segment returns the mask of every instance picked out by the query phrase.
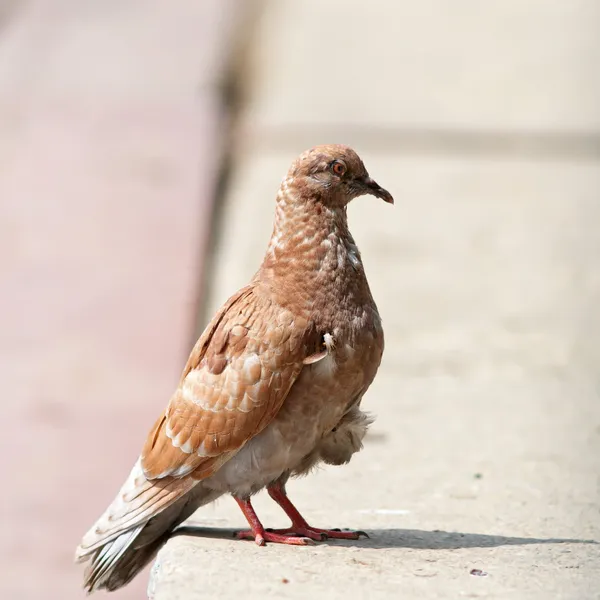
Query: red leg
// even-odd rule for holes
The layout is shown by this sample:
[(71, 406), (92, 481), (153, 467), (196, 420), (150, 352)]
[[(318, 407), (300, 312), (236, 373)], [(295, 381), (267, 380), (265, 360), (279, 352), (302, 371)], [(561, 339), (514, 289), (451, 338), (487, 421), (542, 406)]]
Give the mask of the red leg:
[(290, 545), (311, 545), (315, 542), (308, 537), (286, 535), (282, 535), (272, 531), (267, 531), (259, 520), (249, 499), (242, 499), (235, 497), (235, 499), (247, 520), (251, 529), (245, 531), (241, 531), (236, 534), (237, 539), (253, 539), (257, 545), (262, 546), (266, 545), (266, 542), (279, 543)]
[(349, 530), (343, 531), (339, 529), (322, 529), (313, 527), (309, 525), (289, 499), (283, 487), (279, 484), (274, 484), (267, 488), (268, 492), (272, 499), (276, 501), (290, 518), (292, 522), (292, 527), (285, 529), (271, 530), (275, 533), (283, 535), (301, 535), (316, 540), (322, 541), (329, 538), (357, 540), (362, 536), (369, 538), (367, 533), (363, 531), (355, 531)]

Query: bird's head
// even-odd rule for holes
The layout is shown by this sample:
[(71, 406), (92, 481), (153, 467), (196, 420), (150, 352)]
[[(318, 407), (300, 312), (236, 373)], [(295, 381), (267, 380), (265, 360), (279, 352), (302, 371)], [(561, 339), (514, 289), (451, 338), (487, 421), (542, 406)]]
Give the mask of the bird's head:
[(291, 185), (305, 197), (313, 198), (333, 208), (344, 206), (354, 198), (364, 195), (372, 195), (392, 204), (394, 201), (392, 195), (373, 180), (369, 175), (361, 159), (353, 149), (347, 146), (338, 144), (317, 146), (301, 154), (293, 163), (283, 184), (284, 188)]

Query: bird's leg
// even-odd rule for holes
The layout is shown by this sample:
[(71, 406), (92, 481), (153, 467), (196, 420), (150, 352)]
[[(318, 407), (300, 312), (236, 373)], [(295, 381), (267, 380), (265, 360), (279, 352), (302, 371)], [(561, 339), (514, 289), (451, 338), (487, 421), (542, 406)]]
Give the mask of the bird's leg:
[(264, 546), (267, 542), (274, 543), (280, 543), (290, 545), (311, 545), (314, 543), (312, 539), (308, 537), (285, 535), (265, 529), (255, 512), (249, 498), (244, 499), (233, 496), (235, 499), (247, 520), (250, 526), (250, 530), (241, 531), (236, 533), (237, 539), (252, 539), (260, 546)]
[(363, 531), (359, 531), (334, 529), (322, 529), (313, 527), (309, 525), (289, 499), (283, 485), (278, 482), (267, 487), (268, 492), (272, 499), (278, 503), (292, 521), (292, 527), (285, 529), (269, 530), (267, 531), (283, 535), (299, 535), (307, 537), (314, 540), (322, 541), (329, 538), (357, 540), (362, 536), (369, 538), (367, 533)]

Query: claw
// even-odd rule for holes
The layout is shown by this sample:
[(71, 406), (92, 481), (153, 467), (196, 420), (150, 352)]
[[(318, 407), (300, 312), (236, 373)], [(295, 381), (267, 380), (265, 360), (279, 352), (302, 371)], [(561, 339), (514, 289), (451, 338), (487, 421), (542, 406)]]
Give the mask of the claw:
[(367, 538), (371, 537), (364, 531), (360, 530), (359, 531), (344, 529), (337, 528), (329, 530), (313, 529), (313, 531), (317, 531), (324, 532), (328, 538), (337, 539), (357, 540), (361, 538), (361, 536)]
[(364, 536), (366, 539), (370, 539), (370, 537), (368, 533), (364, 531), (360, 530), (359, 530), (355, 532), (359, 537), (360, 539), (360, 536)]

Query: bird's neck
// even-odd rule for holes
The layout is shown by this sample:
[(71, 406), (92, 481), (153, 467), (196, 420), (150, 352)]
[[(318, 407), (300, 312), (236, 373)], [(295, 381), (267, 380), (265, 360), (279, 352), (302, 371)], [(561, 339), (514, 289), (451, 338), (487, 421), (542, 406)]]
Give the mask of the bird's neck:
[(319, 262), (322, 257), (323, 249), (338, 241), (351, 236), (348, 227), (347, 216), (345, 207), (332, 209), (317, 203), (309, 202), (299, 203), (294, 206), (286, 206), (278, 203), (276, 210), (274, 226), (266, 257), (278, 261), (282, 259), (295, 257), (310, 261), (315, 268), (320, 268)]
[(309, 310), (315, 310), (315, 301), (322, 303), (335, 303), (340, 297), (348, 295), (356, 285), (368, 293), (368, 288), (359, 251), (349, 231), (345, 206), (331, 208), (314, 201), (298, 201), (291, 203), (278, 199), (273, 233), (262, 265), (257, 275), (263, 285), (267, 286), (271, 294), (279, 295), (283, 298), (293, 298), (295, 302)]

